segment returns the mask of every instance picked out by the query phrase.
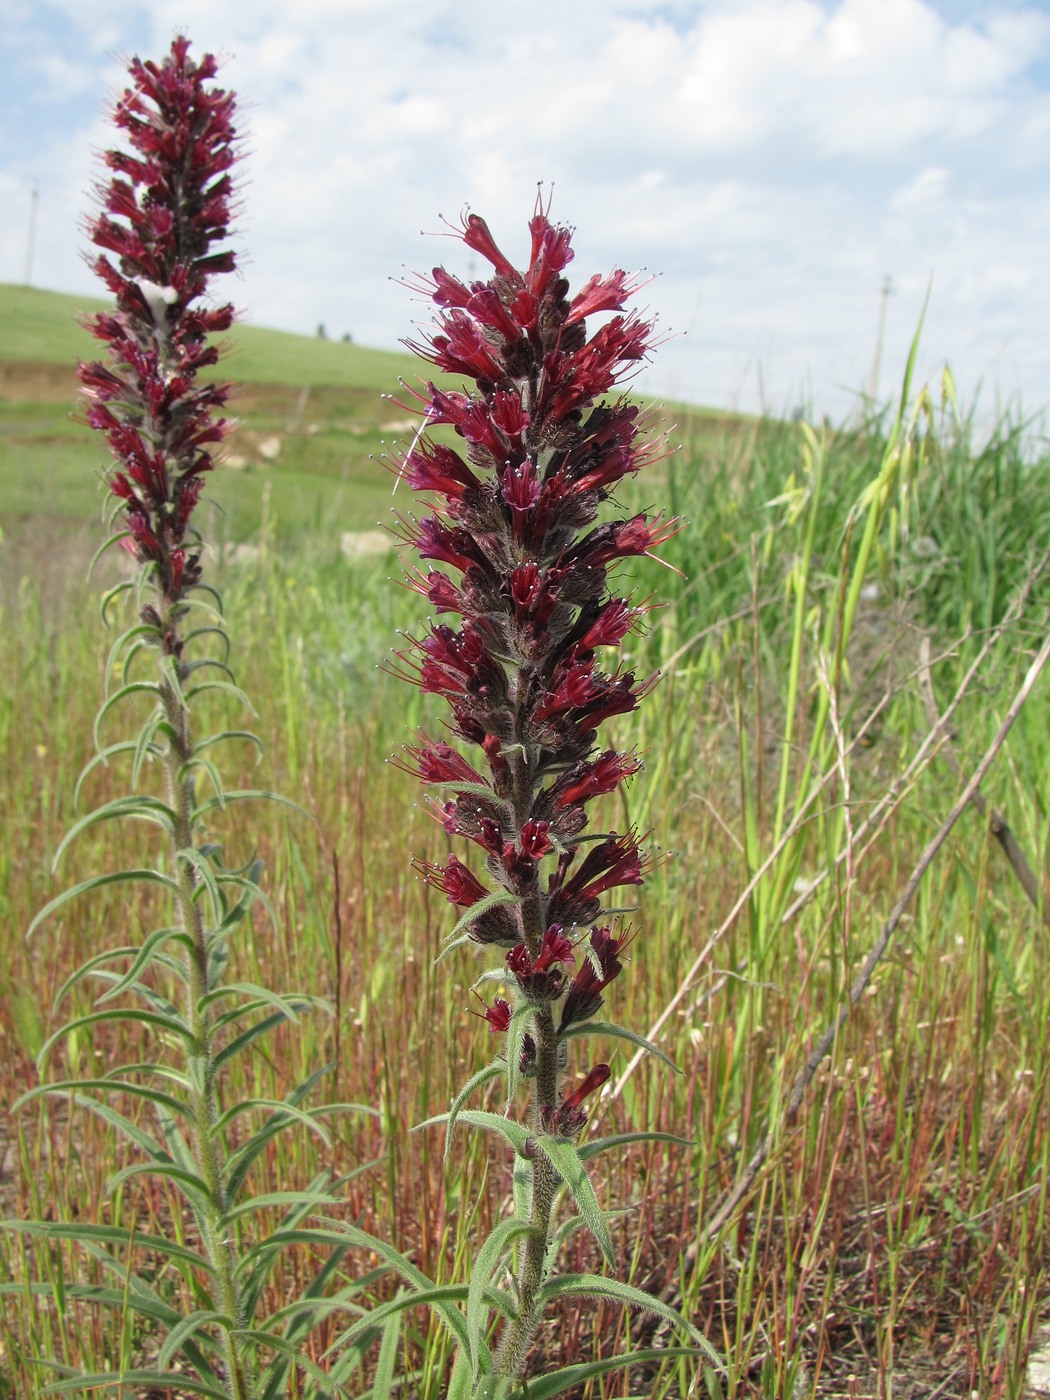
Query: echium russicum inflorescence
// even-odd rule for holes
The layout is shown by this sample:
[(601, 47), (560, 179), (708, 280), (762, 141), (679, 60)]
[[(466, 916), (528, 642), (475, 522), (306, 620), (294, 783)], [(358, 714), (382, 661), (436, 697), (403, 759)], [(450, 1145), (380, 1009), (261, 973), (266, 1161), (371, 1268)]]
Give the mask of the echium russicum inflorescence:
[[(539, 201), (532, 219), (529, 265), (519, 272), (497, 247), (484, 220), (469, 212), (462, 220), (462, 240), (495, 268), (489, 280), (466, 283), (439, 267), (421, 285), (440, 310), (428, 335), (410, 347), (446, 374), (474, 382), (466, 392), (427, 385), (423, 429), (398, 467), (410, 487), (440, 501), (430, 517), (403, 522), (401, 534), (426, 562), (409, 580), (440, 614), (460, 614), (459, 628), (436, 622), (399, 654), (410, 678), (451, 705), (451, 736), (480, 751), (470, 759), (452, 744), (426, 736), (406, 748), (411, 770), (434, 791), (433, 807), (448, 833), (481, 848), (481, 875), (453, 853), (444, 864), (422, 863), (423, 875), (459, 909), (462, 938), (505, 949), (503, 975), (514, 1002), (497, 997), (484, 1015), (493, 1031), (508, 1031), (516, 1065), (510, 1083), (523, 1075), (531, 1084), (530, 1131), (540, 1139), (575, 1142), (587, 1118), (584, 1101), (610, 1077), (608, 1064), (594, 1064), (574, 1089), (565, 1084), (567, 1035), (596, 1016), (633, 932), (602, 905), (608, 891), (642, 884), (650, 862), (634, 831), (588, 833), (587, 803), (614, 790), (641, 766), (637, 754), (600, 745), (603, 722), (635, 708), (654, 681), (599, 662), (632, 630), (644, 608), (608, 591), (607, 571), (620, 560), (648, 553), (675, 532), (676, 522), (642, 513), (599, 522), (600, 509), (619, 483), (655, 456), (654, 443), (640, 440), (639, 409), (615, 389), (647, 354), (653, 323), (623, 308), (639, 284), (622, 271), (592, 278), (571, 298), (564, 272), (572, 257), (571, 230), (553, 224)], [(532, 1234), (518, 1278), (518, 1324), (506, 1329), (497, 1361), (505, 1376), (519, 1372), (535, 1322), (528, 1312), (542, 1276), (557, 1171), (540, 1151), (532, 1161)], [(455, 430), (456, 447), (429, 435), (440, 424)], [(590, 335), (586, 317), (612, 312)]]
[[(114, 176), (98, 189), (102, 207), (87, 231), (100, 252), (91, 265), (116, 298), (117, 310), (90, 316), (87, 328), (108, 346), (108, 362), (82, 363), (78, 374), (89, 402), (87, 421), (105, 434), (116, 465), (107, 482), (122, 504), (123, 545), (142, 563), (151, 565), (159, 595), (173, 607), (200, 578), (199, 547), (190, 519), (213, 461), (210, 449), (226, 435), (228, 422), (213, 416), (228, 398), (229, 385), (198, 381), (198, 371), (217, 362), (218, 350), (207, 338), (231, 327), (233, 306), (209, 307), (200, 302), (213, 275), (234, 270), (234, 252), (211, 247), (227, 235), (233, 189), (229, 170), (235, 160), (234, 94), (208, 85), (218, 68), (211, 54), (196, 63), (188, 56), (189, 40), (177, 36), (162, 64), (134, 59), (129, 70), (134, 83), (117, 105), (114, 122), (125, 129), (134, 153), (111, 149), (104, 158)], [(165, 626), (165, 649), (178, 650), (178, 635)]]

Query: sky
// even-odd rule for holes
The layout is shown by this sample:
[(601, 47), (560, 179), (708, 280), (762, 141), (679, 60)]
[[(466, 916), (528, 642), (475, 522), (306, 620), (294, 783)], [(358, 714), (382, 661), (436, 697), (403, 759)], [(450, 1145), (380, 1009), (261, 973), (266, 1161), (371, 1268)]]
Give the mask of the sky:
[(724, 408), (847, 418), (874, 386), (882, 399), (894, 394), (928, 295), (918, 368), (933, 386), (948, 362), (965, 406), (1040, 415), (1050, 398), (1050, 0), (383, 0), (0, 0), (6, 27), (0, 58), (0, 281), (101, 294), (84, 261), (83, 217), (90, 212), (99, 152), (119, 140), (106, 118), (130, 56), (162, 58), (177, 31), (223, 62), (218, 82), (237, 91), (245, 143), (236, 234), (242, 270), (221, 290), (252, 323), (312, 334), (322, 322), (331, 336), (392, 350), (429, 322), (428, 306), (399, 280), (442, 263), (458, 275), (485, 276), (488, 269), (446, 233), (466, 207), (483, 216), (512, 262), (527, 260), (529, 220), (541, 182), (555, 220), (576, 227), (573, 285), (616, 267), (655, 274), (634, 303), (658, 317), (662, 341), (637, 381), (643, 392)]

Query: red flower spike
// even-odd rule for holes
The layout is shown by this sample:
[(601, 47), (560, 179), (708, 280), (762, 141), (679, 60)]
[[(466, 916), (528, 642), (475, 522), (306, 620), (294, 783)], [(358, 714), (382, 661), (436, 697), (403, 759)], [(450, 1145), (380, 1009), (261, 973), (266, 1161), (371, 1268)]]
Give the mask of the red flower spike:
[(179, 36), (162, 64), (132, 60), (129, 70), (133, 83), (115, 108), (114, 123), (125, 130), (135, 154), (112, 150), (104, 159), (114, 177), (100, 191), (102, 210), (88, 227), (93, 243), (115, 257), (98, 256), (93, 267), (117, 300), (117, 310), (87, 318), (87, 327), (107, 346), (109, 363), (84, 363), (78, 368), (90, 425), (105, 433), (117, 467), (110, 476), (110, 488), (124, 503), (123, 514), (137, 560), (153, 563), (159, 588), (174, 604), (200, 581), (199, 554), (185, 544), (191, 515), (200, 497), (200, 476), (214, 465), (205, 445), (222, 441), (230, 426), (210, 414), (227, 399), (228, 385), (195, 386), (197, 371), (217, 360), (217, 350), (205, 344), (207, 336), (232, 324), (232, 306), (212, 309), (196, 306), (214, 275), (235, 269), (233, 253), (212, 246), (227, 235), (233, 186), (227, 172), (235, 160), (234, 95), (209, 85), (218, 68), (210, 54), (196, 64), (189, 56), (189, 41)]
[[(493, 269), (485, 280), (465, 282), (440, 268), (409, 286), (431, 298), (434, 326), (414, 350), (463, 382), (406, 394), (424, 414), (421, 432), (399, 468), (413, 490), (440, 500), (421, 520), (401, 519), (398, 537), (434, 566), (408, 573), (407, 585), (427, 598), (435, 611), (460, 616), (458, 629), (434, 621), (400, 655), (404, 677), (448, 701), (450, 739), (468, 753), (427, 740), (405, 750), (423, 783), (449, 783), (453, 799), (433, 804), (446, 833), (478, 845), (485, 855), (475, 875), (455, 856), (419, 868), (460, 909), (484, 911), (466, 924), (474, 940), (506, 948), (506, 967), (532, 1020), (521, 1071), (536, 1075), (533, 1126), (573, 1139), (587, 1119), (583, 1101), (609, 1079), (609, 1066), (599, 1065), (560, 1103), (557, 1033), (593, 1016), (623, 965), (620, 954), (632, 935), (613, 932), (600, 916), (606, 892), (642, 883), (652, 865), (633, 835), (587, 836), (587, 803), (613, 791), (642, 767), (638, 755), (600, 747), (595, 734), (606, 719), (634, 710), (656, 681), (600, 660), (623, 642), (645, 608), (611, 592), (607, 575), (621, 561), (656, 551), (677, 530), (677, 522), (646, 514), (600, 518), (616, 484), (650, 464), (658, 454), (641, 439), (645, 416), (613, 390), (634, 372), (654, 341), (652, 324), (624, 308), (641, 283), (620, 269), (593, 277), (573, 294), (565, 274), (572, 261), (572, 234), (538, 204), (529, 223), (527, 266), (516, 269), (481, 218), (469, 213), (461, 220), (461, 239)], [(496, 1002), (483, 1016), (495, 1030), (509, 1024), (507, 1003)], [(576, 929), (592, 927), (586, 956), (581, 958)], [(449, 427), (440, 444), (429, 434)]]

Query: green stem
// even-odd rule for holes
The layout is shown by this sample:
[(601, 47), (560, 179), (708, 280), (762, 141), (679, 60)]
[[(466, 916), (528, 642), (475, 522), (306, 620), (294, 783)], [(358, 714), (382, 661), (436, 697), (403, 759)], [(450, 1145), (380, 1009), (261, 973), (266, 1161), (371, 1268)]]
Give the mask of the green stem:
[[(543, 1283), (551, 1219), (559, 1178), (549, 1159), (538, 1148), (530, 1160), (531, 1171), (529, 1224), (533, 1227), (522, 1249), (517, 1282), (517, 1318), (503, 1327), (495, 1357), (495, 1376), (511, 1380), (521, 1374), (541, 1315), (537, 1295)], [(536, 1069), (531, 1113), (532, 1129), (538, 1135), (544, 1131), (543, 1110), (553, 1111), (559, 1104), (558, 1038), (551, 1003), (540, 1003), (533, 1007), (532, 1023), (536, 1047)], [(546, 902), (537, 885), (521, 902), (522, 935), (532, 957), (539, 955), (546, 924)], [(516, 765), (514, 802), (516, 823), (519, 832), (531, 813), (533, 798), (532, 772), (525, 753)]]
[[(181, 692), (184, 674), (176, 662), (177, 685), (168, 677), (162, 683), (162, 699), (171, 734), (166, 754), (169, 801), (175, 815), (174, 856), (179, 924), (193, 944), (188, 957), (187, 1017), (191, 1030), (190, 1097), (195, 1127), (197, 1164), (206, 1187), (206, 1215), (199, 1221), (216, 1282), (216, 1306), (231, 1321), (232, 1327), (223, 1333), (229, 1400), (250, 1400), (254, 1390), (249, 1363), (232, 1331), (245, 1323), (237, 1281), (235, 1245), (222, 1224), (228, 1208), (220, 1144), (215, 1128), (219, 1115), (215, 1065), (216, 1044), (210, 1010), (204, 1003), (208, 988), (208, 950), (204, 922), (196, 895), (197, 879), (190, 863), (179, 854), (195, 846), (193, 828), (194, 784), (192, 776), (186, 776), (186, 767), (193, 755), (189, 710)], [(177, 625), (169, 602), (165, 622), (173, 632)]]
[[(521, 1375), (541, 1314), (537, 1296), (544, 1279), (552, 1213), (560, 1177), (550, 1160), (537, 1148), (531, 1162), (530, 1234), (526, 1237), (517, 1278), (517, 1318), (503, 1329), (495, 1357), (496, 1376), (513, 1379)], [(532, 1126), (536, 1133), (544, 1131), (541, 1116), (543, 1106), (556, 1107), (558, 1102), (558, 1040), (550, 1005), (537, 1008), (534, 1017), (536, 1036), (536, 1090), (532, 1113)]]

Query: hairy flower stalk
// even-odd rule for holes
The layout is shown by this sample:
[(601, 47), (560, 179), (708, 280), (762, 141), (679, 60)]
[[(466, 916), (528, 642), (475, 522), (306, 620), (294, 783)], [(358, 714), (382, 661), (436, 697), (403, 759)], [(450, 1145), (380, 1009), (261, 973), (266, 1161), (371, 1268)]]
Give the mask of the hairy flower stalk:
[[(620, 271), (591, 278), (573, 298), (563, 274), (573, 255), (570, 230), (553, 224), (537, 202), (527, 268), (518, 272), (497, 246), (483, 220), (470, 213), (462, 221), (462, 240), (495, 269), (489, 280), (464, 283), (440, 267), (419, 285), (438, 307), (435, 327), (413, 349), (443, 372), (473, 382), (466, 392), (426, 387), (423, 432), (399, 465), (409, 486), (438, 500), (431, 516), (402, 523), (403, 537), (426, 563), (409, 581), (442, 614), (459, 614), (459, 628), (436, 622), (399, 654), (410, 679), (449, 702), (452, 734), (478, 752), (468, 759), (450, 744), (424, 736), (406, 749), (409, 767), (434, 791), (433, 808), (448, 833), (480, 848), (480, 876), (454, 855), (422, 872), (462, 912), (463, 938), (504, 949), (505, 978), (521, 1016), (501, 997), (485, 1013), (491, 1028), (508, 1034), (508, 1079), (531, 1082), (531, 1227), (520, 1253), (515, 1319), (505, 1324), (495, 1359), (498, 1375), (519, 1376), (537, 1324), (559, 1171), (542, 1144), (575, 1143), (586, 1120), (585, 1100), (610, 1076), (607, 1064), (594, 1064), (576, 1089), (565, 1085), (566, 1037), (596, 1015), (631, 935), (601, 905), (607, 892), (642, 883), (649, 864), (635, 832), (588, 833), (587, 803), (614, 790), (641, 766), (636, 755), (601, 746), (603, 722), (634, 709), (653, 682), (599, 660), (619, 645), (645, 609), (607, 591), (607, 572), (620, 560), (647, 554), (675, 532), (676, 522), (644, 514), (599, 522), (599, 510), (618, 484), (654, 457), (653, 443), (640, 443), (639, 409), (611, 391), (647, 355), (654, 326), (623, 307), (638, 285)], [(451, 445), (432, 436), (435, 427), (452, 428)], [(587, 317), (612, 313), (589, 334)]]
[(233, 307), (208, 308), (201, 302), (213, 274), (234, 270), (233, 252), (213, 249), (228, 233), (235, 143), (233, 94), (209, 85), (218, 68), (210, 54), (195, 64), (185, 38), (177, 37), (163, 63), (131, 61), (132, 84), (116, 105), (114, 121), (128, 136), (133, 153), (113, 149), (104, 156), (113, 178), (98, 189), (103, 209), (88, 227), (92, 241), (101, 251), (92, 266), (116, 298), (116, 311), (90, 317), (89, 330), (108, 347), (106, 361), (82, 364), (79, 369), (90, 425), (105, 434), (115, 465), (108, 474), (120, 544), (143, 566), (154, 593), (140, 611), (141, 636), (159, 655), (159, 722), (153, 738), (166, 771), (179, 922), (188, 951), (186, 1020), (191, 1032), (188, 1095), (193, 1111), (197, 1163), (210, 1205), (203, 1223), (223, 1326), (227, 1387), (236, 1400), (254, 1393), (249, 1364), (234, 1333), (244, 1322), (230, 1232), (222, 1223), (227, 1207), (220, 1151), (215, 1059), (217, 1048), (207, 936), (199, 896), (200, 838), (194, 818), (196, 769), (186, 685), (199, 664), (183, 660), (189, 593), (201, 583), (200, 538), (191, 521), (205, 474), (213, 468), (211, 450), (227, 432), (227, 423), (213, 414), (227, 399), (229, 385), (198, 382), (199, 371), (219, 358), (208, 337), (231, 326)]

